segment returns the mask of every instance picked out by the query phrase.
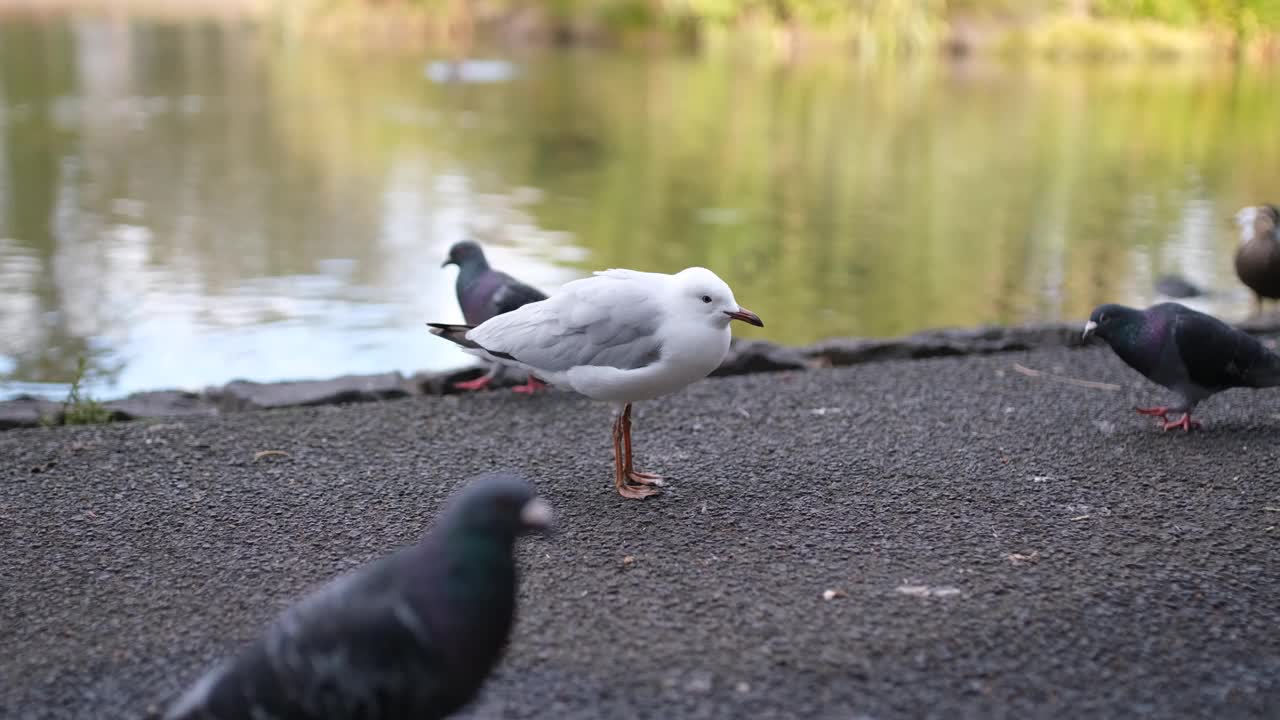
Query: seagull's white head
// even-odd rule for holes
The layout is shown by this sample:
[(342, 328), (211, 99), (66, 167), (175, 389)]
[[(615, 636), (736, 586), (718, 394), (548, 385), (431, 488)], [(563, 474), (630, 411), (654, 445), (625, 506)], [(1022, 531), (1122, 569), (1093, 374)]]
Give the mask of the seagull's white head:
[(763, 323), (756, 314), (738, 305), (729, 286), (710, 270), (700, 267), (690, 267), (674, 275), (673, 296), (671, 300), (675, 311), (685, 315), (704, 317), (716, 327), (725, 327), (734, 319), (763, 328)]

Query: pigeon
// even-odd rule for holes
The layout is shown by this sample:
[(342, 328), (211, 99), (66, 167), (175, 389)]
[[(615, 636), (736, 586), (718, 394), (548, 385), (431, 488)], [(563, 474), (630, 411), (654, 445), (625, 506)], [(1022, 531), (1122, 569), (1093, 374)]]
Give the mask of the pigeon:
[[(1160, 418), (1165, 431), (1180, 427), (1185, 433), (1201, 425), (1191, 419), (1191, 414), (1200, 401), (1224, 390), (1238, 387), (1261, 388), (1280, 386), (1280, 357), (1268, 350), (1258, 339), (1211, 316), (1175, 303), (1162, 303), (1143, 310), (1112, 304), (1096, 307), (1084, 328), (1083, 339), (1096, 335), (1106, 341), (1124, 362), (1151, 380), (1175, 392), (1181, 399), (1177, 405), (1135, 409), (1140, 413)], [(1169, 414), (1180, 414), (1176, 420), (1169, 420)]]
[(1162, 275), (1154, 283), (1156, 291), (1171, 298), (1183, 298), (1200, 297), (1206, 293), (1186, 278), (1177, 275)]
[(1255, 295), (1255, 315), (1261, 313), (1264, 299), (1280, 299), (1280, 210), (1275, 206), (1268, 204), (1243, 208), (1236, 214), (1235, 219), (1241, 230), (1241, 242), (1235, 257), (1235, 268), (1239, 278)]
[(737, 320), (762, 328), (764, 324), (756, 314), (739, 306), (729, 286), (710, 270), (694, 266), (673, 275), (612, 268), (566, 284), (549, 299), (528, 304), (475, 326), (428, 323), (433, 333), (478, 356), (529, 371), (552, 384), (613, 404), (615, 415), (613, 429), (615, 490), (625, 498), (641, 499), (658, 493), (665, 480), (660, 476), (633, 469), (631, 447), (631, 403), (672, 393), (712, 373), (723, 361), (731, 341), (730, 321)]
[[(546, 299), (546, 295), (535, 288), (520, 282), (509, 275), (491, 268), (480, 245), (471, 241), (462, 241), (453, 245), (442, 267), (454, 264), (459, 268), (456, 284), (457, 298), (467, 324), (478, 325), (496, 316), (518, 308), (527, 303)], [(454, 388), (470, 391), (482, 389), (490, 384), (502, 369), (502, 364), (492, 363), (488, 372), (480, 378), (454, 384)], [(529, 375), (525, 384), (512, 389), (516, 392), (534, 394), (542, 385), (533, 375)]]
[(428, 534), (418, 543), (371, 562), (336, 579), (283, 612), (258, 640), (199, 679), (168, 708), (165, 720), (238, 720), (252, 718), (299, 720), (420, 720), (446, 717), (470, 701), (501, 656), (513, 622), (517, 580), (512, 551), (517, 536), (529, 530), (549, 528), (553, 513), (524, 480), (510, 475), (494, 474), (475, 479), (452, 500)]

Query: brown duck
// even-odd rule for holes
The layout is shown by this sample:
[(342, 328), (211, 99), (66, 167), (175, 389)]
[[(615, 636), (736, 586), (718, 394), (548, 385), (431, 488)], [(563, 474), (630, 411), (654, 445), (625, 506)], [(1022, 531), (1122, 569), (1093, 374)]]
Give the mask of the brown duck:
[(1276, 206), (1270, 204), (1243, 208), (1234, 217), (1241, 230), (1241, 243), (1235, 258), (1235, 268), (1240, 280), (1255, 293), (1257, 303), (1254, 314), (1261, 313), (1263, 301), (1267, 299), (1280, 299), (1280, 211)]

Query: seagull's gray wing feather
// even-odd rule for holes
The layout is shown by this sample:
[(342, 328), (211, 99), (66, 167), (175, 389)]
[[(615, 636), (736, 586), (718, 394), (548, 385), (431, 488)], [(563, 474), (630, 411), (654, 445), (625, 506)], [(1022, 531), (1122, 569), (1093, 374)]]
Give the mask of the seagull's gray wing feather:
[(657, 334), (662, 312), (645, 282), (647, 272), (616, 275), (606, 273), (568, 283), (550, 300), (529, 304), (488, 321), (468, 332), (467, 337), (492, 353), (500, 353), (527, 367), (554, 373), (585, 365), (637, 369), (655, 362), (661, 354), (661, 341)]

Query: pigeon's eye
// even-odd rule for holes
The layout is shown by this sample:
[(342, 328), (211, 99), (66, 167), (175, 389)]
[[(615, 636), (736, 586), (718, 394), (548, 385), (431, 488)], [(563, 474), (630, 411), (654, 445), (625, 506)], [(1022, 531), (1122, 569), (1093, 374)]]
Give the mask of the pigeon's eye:
[(702, 302), (706, 303), (710, 303), (712, 302), (712, 298), (708, 295), (702, 295), (701, 298)]

